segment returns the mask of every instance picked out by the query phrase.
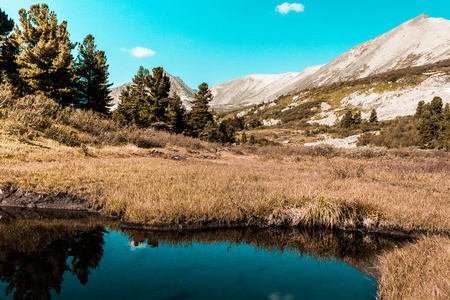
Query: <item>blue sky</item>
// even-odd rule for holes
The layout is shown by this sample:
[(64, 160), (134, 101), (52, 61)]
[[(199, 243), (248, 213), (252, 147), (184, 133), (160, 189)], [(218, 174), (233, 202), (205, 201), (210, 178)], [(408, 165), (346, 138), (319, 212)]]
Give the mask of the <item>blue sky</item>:
[[(289, 72), (300, 72), (306, 67), (326, 63), (356, 45), (384, 33), (419, 14), (426, 13), (432, 17), (450, 18), (450, 0), (407, 1), (385, 0), (348, 1), (316, 0), (279, 1), (269, 0), (81, 0), (47, 0), (50, 9), (56, 12), (59, 20), (67, 20), (72, 42), (81, 42), (88, 33), (94, 35), (98, 48), (106, 51), (110, 68), (110, 80), (116, 86), (130, 81), (141, 65), (150, 69), (160, 65), (173, 75), (180, 76), (187, 84), (194, 88), (204, 81), (211, 85), (254, 73), (275, 74)], [(18, 19), (18, 10), (23, 7), (27, 9), (37, 1), (19, 0), (0, 0), (0, 6), (11, 18)]]

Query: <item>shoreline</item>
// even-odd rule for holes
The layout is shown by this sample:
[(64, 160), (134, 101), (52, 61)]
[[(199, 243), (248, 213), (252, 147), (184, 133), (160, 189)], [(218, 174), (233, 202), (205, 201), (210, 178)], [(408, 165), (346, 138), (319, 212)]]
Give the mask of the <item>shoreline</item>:
[(123, 219), (122, 215), (113, 215), (104, 212), (102, 206), (93, 207), (89, 200), (65, 193), (52, 194), (44, 193), (21, 192), (16, 189), (0, 189), (0, 220), (8, 220), (34, 218), (48, 219), (52, 218), (63, 219), (65, 218), (70, 219), (95, 215), (115, 221), (114, 225), (122, 229), (128, 229), (160, 232), (183, 231), (188, 231), (253, 228), (258, 229), (285, 228), (327, 228), (347, 232), (355, 232), (363, 234), (373, 234), (403, 238), (410, 238), (417, 239), (423, 236), (438, 235), (450, 236), (450, 231), (423, 229), (409, 229), (398, 226), (331, 226), (316, 224), (306, 224), (301, 222), (293, 223), (292, 220), (286, 219), (275, 220), (271, 219), (272, 214), (264, 218), (251, 218), (248, 220), (221, 222), (217, 221), (199, 222), (180, 224), (148, 224), (133, 222), (129, 222)]

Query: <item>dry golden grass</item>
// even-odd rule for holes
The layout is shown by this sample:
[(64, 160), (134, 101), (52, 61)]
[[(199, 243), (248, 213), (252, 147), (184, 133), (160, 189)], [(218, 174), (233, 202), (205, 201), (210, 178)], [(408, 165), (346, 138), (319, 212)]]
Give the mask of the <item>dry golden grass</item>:
[(422, 240), (416, 243), (389, 253), (383, 258), (381, 270), (382, 277), (379, 281), (379, 299), (390, 299), (443, 300), (450, 299), (450, 239), (447, 237), (430, 237)]
[[(368, 159), (354, 158), (355, 154), (340, 154), (334, 157), (325, 150), (327, 157), (308, 154), (293, 156), (283, 156), (279, 159), (267, 158), (269, 155), (234, 155), (229, 152), (223, 152), (220, 159), (202, 159), (192, 158), (179, 161), (148, 156), (152, 153), (148, 150), (135, 157), (115, 155), (121, 151), (127, 154), (127, 149), (123, 147), (113, 150), (114, 155), (101, 154), (96, 157), (84, 157), (78, 153), (68, 160), (69, 150), (51, 150), (65, 152), (65, 160), (55, 157), (54, 161), (5, 164), (0, 165), (0, 186), (10, 185), (25, 191), (54, 192), (66, 192), (88, 198), (95, 204), (102, 203), (106, 212), (122, 214), (127, 221), (151, 224), (186, 224), (212, 222), (223, 224), (266, 218), (275, 211), (294, 208), (309, 212), (311, 222), (303, 219), (303, 223), (322, 223), (336, 226), (357, 222), (367, 225), (391, 226), (406, 229), (423, 229), (437, 231), (450, 229), (450, 186), (448, 182), (450, 167), (448, 154), (441, 156), (412, 155), (405, 157), (398, 155), (387, 155)], [(330, 208), (328, 214), (317, 211), (318, 206)], [(314, 215), (321, 217), (323, 221), (314, 221)], [(50, 150), (44, 148), (36, 152), (46, 153)], [(345, 221), (351, 217), (350, 223)]]

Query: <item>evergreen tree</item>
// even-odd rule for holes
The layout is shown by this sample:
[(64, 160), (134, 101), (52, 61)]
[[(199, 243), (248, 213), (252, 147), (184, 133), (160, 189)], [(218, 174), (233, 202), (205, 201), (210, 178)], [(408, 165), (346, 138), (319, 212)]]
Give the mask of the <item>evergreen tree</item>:
[(12, 30), (14, 26), (14, 21), (8, 17), (8, 16), (0, 7), (0, 36), (7, 36)]
[(186, 126), (184, 121), (185, 115), (185, 109), (182, 103), (180, 98), (176, 93), (171, 97), (169, 99), (167, 114), (167, 123), (173, 128), (174, 132), (178, 133), (182, 133), (185, 129)]
[(351, 111), (347, 111), (345, 115), (343, 117), (340, 124), (342, 128), (350, 128), (354, 123), (354, 121), (353, 116)]
[[(419, 121), (418, 128), (420, 136), (420, 140), (419, 143), (423, 146), (421, 147), (434, 148), (440, 146), (440, 141), (439, 143), (441, 132), (443, 115), (442, 110), (443, 105), (441, 97), (436, 97), (428, 104), (419, 104), (415, 115), (420, 115), (420, 119)], [(420, 114), (416, 113), (420, 110)]]
[(109, 88), (112, 84), (108, 83), (109, 74), (108, 69), (109, 65), (106, 63), (107, 59), (104, 51), (97, 49), (92, 35), (88, 35), (80, 46), (77, 59), (74, 65), (74, 69), (76, 77), (75, 82), (76, 94), (76, 102), (78, 107), (85, 109), (89, 109), (104, 114), (109, 113), (110, 103), (112, 99), (109, 95)]
[(257, 143), (255, 142), (257, 142), (255, 137), (252, 133), (249, 140), (249, 144), (253, 145)]
[(420, 118), (422, 116), (424, 105), (425, 107), (425, 101), (421, 100), (418, 104), (415, 115), (415, 117)]
[(151, 108), (152, 104), (150, 94), (148, 88), (150, 84), (150, 75), (148, 69), (145, 69), (141, 66), (131, 85), (127, 86), (122, 92), (120, 96), (120, 102), (117, 109), (113, 112), (113, 117), (118, 121), (124, 125), (135, 125), (141, 127), (148, 127), (153, 121), (151, 113), (152, 109)]
[(0, 9), (0, 84), (6, 76), (8, 70), (8, 66), (11, 62), (15, 60), (15, 52), (11, 52), (9, 41), (8, 43), (9, 36), (14, 26), (14, 21), (8, 17), (8, 16), (4, 11)]
[(209, 103), (213, 97), (206, 83), (201, 83), (203, 84), (199, 85), (197, 93), (195, 94), (195, 98), (192, 102), (192, 109), (189, 113), (188, 118), (188, 123), (192, 133), (193, 137), (198, 137), (209, 122), (214, 122), (213, 116), (209, 109)]
[(72, 105), (73, 99), (73, 70), (72, 65), (73, 59), (71, 53), (75, 46), (70, 42), (66, 20), (59, 24), (55, 13), (49, 11), (47, 4), (36, 4), (31, 6), (28, 12), (23, 8), (19, 12), (21, 29), (15, 27), (15, 32), (20, 50), (20, 54), (17, 58), (17, 62), (19, 67), (19, 72), (26, 86), (26, 92), (34, 93), (41, 91), (46, 95), (56, 100), (64, 106)]
[(243, 144), (247, 143), (247, 137), (245, 131), (242, 133), (241, 139), (241, 143)]
[(151, 114), (153, 115), (154, 122), (167, 122), (167, 113), (169, 102), (170, 83), (170, 79), (165, 73), (162, 67), (158, 67), (153, 69), (153, 76), (149, 76), (149, 84), (150, 92), (152, 103), (152, 110)]
[(440, 146), (445, 148), (450, 151), (450, 105), (447, 103), (442, 111), (442, 118), (440, 126), (439, 138), (440, 142)]
[(361, 112), (358, 111), (358, 113), (357, 111), (353, 117), (353, 125), (360, 125), (362, 121)]
[(374, 108), (371, 112), (371, 114), (369, 118), (369, 123), (376, 123), (378, 122), (377, 113), (375, 109)]

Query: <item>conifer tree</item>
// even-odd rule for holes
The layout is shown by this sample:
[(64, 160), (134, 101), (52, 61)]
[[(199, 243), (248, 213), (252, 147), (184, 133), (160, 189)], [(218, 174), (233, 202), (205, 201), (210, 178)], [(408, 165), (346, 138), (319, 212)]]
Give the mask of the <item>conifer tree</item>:
[(350, 128), (354, 123), (354, 121), (353, 116), (351, 111), (347, 111), (345, 115), (343, 117), (340, 124), (342, 128)]
[(369, 118), (369, 123), (377, 123), (378, 121), (377, 113), (375, 109), (374, 108), (371, 112), (371, 114)]
[(12, 30), (14, 26), (14, 21), (8, 17), (8, 16), (0, 7), (0, 36), (5, 36), (9, 34)]
[(47, 4), (33, 4), (28, 12), (24, 8), (19, 11), (21, 29), (16, 26), (15, 31), (20, 51), (20, 55), (17, 58), (20, 75), (26, 86), (26, 92), (34, 93), (41, 91), (46, 95), (54, 99), (64, 106), (72, 105), (73, 99), (73, 70), (72, 66), (73, 58), (70, 51), (74, 49), (75, 45), (70, 42), (66, 20), (58, 24), (56, 13), (50, 11)]
[(145, 69), (141, 66), (137, 74), (133, 79), (132, 84), (126, 87), (122, 92), (119, 99), (121, 101), (118, 106), (113, 115), (114, 119), (115, 119), (124, 125), (135, 125), (141, 127), (148, 127), (154, 121), (151, 114), (152, 112), (152, 103), (148, 88), (150, 84), (150, 77), (149, 70)]
[(441, 144), (441, 146), (447, 149), (447, 151), (450, 150), (450, 107), (449, 103), (447, 103), (442, 111), (442, 118), (441, 125), (439, 137)]
[(173, 93), (175, 94), (171, 97), (169, 99), (167, 114), (167, 121), (168, 125), (172, 126), (174, 132), (178, 133), (182, 133), (185, 129), (185, 124), (184, 120), (185, 116), (185, 109), (182, 103), (180, 97), (176, 94), (178, 93)]
[(11, 63), (15, 61), (15, 56), (16, 52), (11, 49), (12, 44), (9, 36), (14, 26), (14, 21), (8, 17), (8, 16), (4, 11), (0, 9), (0, 82), (2, 82), (9, 72), (8, 72), (11, 67)]
[(208, 84), (204, 83), (199, 85), (197, 93), (195, 94), (195, 98), (192, 102), (192, 109), (189, 113), (188, 118), (188, 123), (194, 137), (198, 137), (209, 122), (214, 122), (213, 116), (209, 109), (209, 103), (213, 98), (212, 94), (208, 87)]
[(362, 119), (361, 112), (357, 111), (353, 117), (353, 125), (360, 125), (362, 121)]
[(76, 103), (78, 107), (95, 111), (104, 114), (108, 113), (110, 107), (110, 103), (112, 99), (109, 95), (109, 88), (112, 85), (108, 81), (109, 74), (108, 69), (107, 59), (104, 51), (97, 49), (93, 35), (88, 35), (80, 46), (78, 56), (74, 65), (74, 69), (76, 77), (75, 82), (75, 91)]
[[(420, 120), (418, 126), (420, 137), (419, 143), (423, 146), (421, 147), (434, 148), (440, 145), (439, 141), (441, 132), (443, 115), (442, 110), (443, 105), (441, 97), (435, 97), (430, 103), (421, 105), (420, 102), (415, 115), (420, 115)], [(420, 114), (418, 113), (419, 109), (421, 110)]]
[(423, 110), (425, 103), (425, 101), (421, 100), (418, 104), (415, 115), (415, 117), (420, 118), (422, 115)]
[(247, 143), (248, 139), (247, 141), (247, 137), (245, 131), (242, 133), (241, 139), (241, 143), (243, 144)]
[(150, 94), (152, 102), (152, 111), (151, 111), (153, 122), (167, 122), (167, 111), (169, 103), (170, 81), (169, 77), (165, 73), (163, 67), (157, 67), (152, 70), (153, 75), (149, 77), (149, 84)]

